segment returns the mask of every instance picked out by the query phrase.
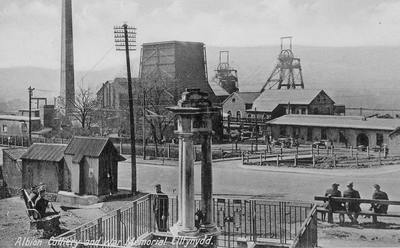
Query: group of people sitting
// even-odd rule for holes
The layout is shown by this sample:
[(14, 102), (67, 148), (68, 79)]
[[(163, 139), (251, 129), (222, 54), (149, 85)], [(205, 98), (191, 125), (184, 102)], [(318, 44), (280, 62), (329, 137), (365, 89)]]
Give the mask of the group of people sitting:
[[(358, 223), (357, 220), (361, 211), (360, 203), (354, 202), (347, 202), (344, 204), (340, 202), (335, 202), (327, 202), (324, 206), (326, 209), (334, 211), (346, 211), (348, 216), (352, 223)], [(325, 196), (330, 197), (338, 197), (357, 198), (361, 198), (359, 192), (353, 188), (353, 182), (349, 182), (346, 184), (347, 188), (343, 193), (343, 197), (341, 191), (337, 188), (341, 185), (335, 182), (330, 189), (326, 190)], [(380, 185), (374, 183), (374, 192), (371, 199), (389, 200), (388, 195), (384, 192), (380, 190)], [(386, 215), (388, 209), (388, 205), (382, 204), (372, 204), (368, 211), (374, 211), (374, 213), (385, 213)], [(340, 214), (339, 217), (340, 223), (344, 223), (344, 214)]]
[[(59, 212), (55, 210), (53, 205), (50, 201), (45, 198), (46, 190), (46, 185), (44, 184), (39, 184), (41, 185), (32, 187), (31, 192), (29, 196), (28, 203), (28, 207), (36, 210), (39, 214), (39, 216), (34, 216), (35, 220), (36, 219), (44, 218), (51, 215), (58, 214)], [(46, 211), (49, 209), (53, 210), (51, 211), (53, 212)]]

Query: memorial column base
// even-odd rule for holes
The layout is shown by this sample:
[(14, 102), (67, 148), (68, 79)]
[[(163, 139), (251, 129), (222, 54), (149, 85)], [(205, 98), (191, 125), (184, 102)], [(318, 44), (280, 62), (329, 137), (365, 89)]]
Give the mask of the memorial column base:
[(175, 226), (170, 227), (170, 231), (173, 236), (176, 237), (182, 236), (189, 237), (195, 237), (199, 234), (199, 230), (196, 228), (191, 229), (187, 228), (182, 227), (184, 226), (173, 225)]

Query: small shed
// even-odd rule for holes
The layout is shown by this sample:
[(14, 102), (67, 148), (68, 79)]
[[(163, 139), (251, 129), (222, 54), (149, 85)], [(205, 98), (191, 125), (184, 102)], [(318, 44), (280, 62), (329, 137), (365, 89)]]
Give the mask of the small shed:
[(9, 188), (16, 189), (20, 189), (22, 186), (22, 163), (21, 156), (29, 149), (25, 148), (11, 148), (7, 149), (3, 149), (3, 177), (8, 187)]
[(110, 139), (101, 137), (78, 137), (73, 137), (65, 151), (65, 159), (67, 167), (70, 172), (71, 184), (71, 191), (78, 194), (95, 195), (103, 195), (115, 192), (117, 192), (118, 162), (125, 160), (120, 154)]
[(69, 186), (68, 178), (64, 176), (69, 174), (65, 170), (64, 151), (68, 145), (62, 144), (53, 144), (33, 143), (27, 151), (26, 153), (21, 156), (22, 162), (22, 184), (23, 188), (30, 188), (41, 183), (46, 183), (46, 190), (51, 193), (56, 193), (61, 190), (67, 190)]

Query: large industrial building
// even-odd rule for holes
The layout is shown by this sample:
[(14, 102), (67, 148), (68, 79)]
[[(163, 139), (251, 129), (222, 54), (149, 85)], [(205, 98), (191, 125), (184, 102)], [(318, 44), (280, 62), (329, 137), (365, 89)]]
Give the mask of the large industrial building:
[(142, 46), (139, 78), (141, 81), (148, 80), (156, 80), (169, 86), (167, 90), (173, 95), (176, 101), (179, 99), (186, 88), (198, 88), (201, 92), (209, 93), (209, 99), (214, 103), (219, 103), (219, 99), (215, 95), (208, 82), (208, 78), (206, 56), (204, 43), (198, 42), (168, 41), (163, 42), (145, 43)]

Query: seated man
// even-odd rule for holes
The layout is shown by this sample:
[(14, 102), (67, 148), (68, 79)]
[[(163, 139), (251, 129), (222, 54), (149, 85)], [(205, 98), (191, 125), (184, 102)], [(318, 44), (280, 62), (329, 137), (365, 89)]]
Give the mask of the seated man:
[[(387, 200), (389, 200), (388, 196), (385, 192), (381, 191), (380, 190), (380, 185), (376, 184), (374, 184), (373, 187), (375, 188), (375, 192), (373, 194), (372, 199)], [(371, 204), (370, 211), (374, 210), (374, 213), (383, 213), (387, 214), (388, 206), (389, 205), (383, 204)]]
[[(330, 197), (342, 197), (341, 191), (339, 190), (338, 189), (339, 184), (335, 183), (333, 183), (332, 186), (332, 188), (326, 190), (325, 196)], [(345, 208), (343, 204), (339, 202), (329, 202), (324, 205), (324, 207), (327, 209), (333, 211), (345, 211)], [(340, 213), (339, 218), (340, 223), (344, 223), (344, 215)], [(324, 215), (323, 218), (323, 222), (325, 218), (325, 216)]]
[[(354, 202), (346, 202), (345, 206), (347, 212), (351, 212), (348, 215), (352, 223), (358, 224), (358, 221), (357, 221), (359, 214), (357, 213), (361, 212), (360, 203)], [(359, 193), (357, 190), (353, 189), (353, 182), (348, 182), (347, 185), (348, 189), (343, 193), (343, 197), (352, 198), (361, 198)]]
[[(60, 212), (57, 212), (51, 202), (45, 199), (45, 194), (46, 190), (45, 189), (45, 185), (41, 184), (38, 188), (36, 192), (34, 190), (30, 197), (33, 204), (33, 208), (37, 210), (40, 215), (41, 218), (44, 218), (48, 216), (57, 214)], [(47, 208), (51, 208), (54, 212), (46, 212)]]

